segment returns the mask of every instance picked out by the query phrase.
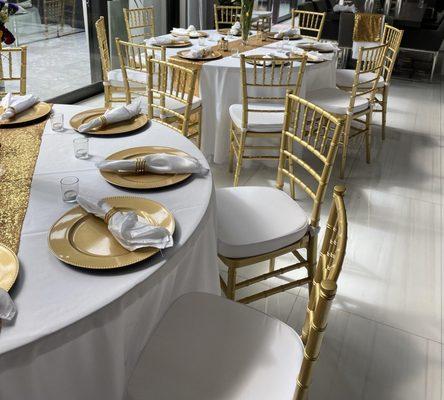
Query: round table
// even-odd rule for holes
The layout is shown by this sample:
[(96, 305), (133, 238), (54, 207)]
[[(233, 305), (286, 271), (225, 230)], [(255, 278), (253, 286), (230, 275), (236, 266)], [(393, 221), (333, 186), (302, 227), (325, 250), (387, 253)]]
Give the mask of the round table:
[[(29, 204), (21, 236), (19, 255), (21, 271), (11, 294), (19, 311), (14, 322), (3, 322), (0, 332), (0, 399), (90, 400), (123, 398), (127, 380), (154, 327), (171, 303), (184, 293), (196, 291), (220, 294), (214, 218), (215, 214), (212, 175), (194, 176), (181, 184), (160, 190), (144, 191), (126, 191), (108, 184), (99, 173), (93, 162), (116, 151), (135, 146), (157, 145), (178, 148), (198, 158), (204, 165), (208, 165), (202, 154), (190, 141), (167, 127), (154, 122), (151, 126), (138, 134), (109, 138), (90, 137), (91, 160), (77, 160), (73, 154), (73, 132), (56, 133), (46, 126), (32, 184)], [(66, 265), (54, 257), (47, 246), (47, 236), (52, 223), (72, 206), (62, 203), (59, 182), (62, 176), (76, 175), (80, 180), (80, 192), (98, 197), (117, 196), (141, 196), (160, 202), (172, 212), (176, 220), (175, 245), (141, 264), (120, 270), (91, 272)], [(63, 112), (66, 121), (86, 107), (55, 105), (55, 111)]]

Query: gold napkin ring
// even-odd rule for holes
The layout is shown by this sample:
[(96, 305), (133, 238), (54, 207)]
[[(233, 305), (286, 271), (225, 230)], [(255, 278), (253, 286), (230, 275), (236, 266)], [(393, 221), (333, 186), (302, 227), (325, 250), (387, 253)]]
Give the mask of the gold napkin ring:
[(105, 214), (104, 219), (105, 223), (108, 225), (110, 220), (119, 210), (113, 207)]
[(143, 174), (146, 172), (145, 169), (146, 168), (145, 161), (143, 158), (137, 158), (136, 161), (136, 174)]
[(103, 115), (99, 117), (100, 121), (100, 127), (104, 127), (107, 123), (107, 121), (105, 117), (105, 115), (104, 117)]

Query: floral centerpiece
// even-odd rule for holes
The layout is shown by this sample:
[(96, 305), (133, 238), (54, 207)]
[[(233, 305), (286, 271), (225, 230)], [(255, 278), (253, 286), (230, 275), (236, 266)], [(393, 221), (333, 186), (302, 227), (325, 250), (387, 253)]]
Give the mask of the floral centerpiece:
[(0, 44), (0, 48), (2, 43), (9, 45), (15, 42), (15, 38), (11, 32), (7, 29), (5, 25), (9, 18), (9, 16), (15, 14), (19, 9), (16, 4), (10, 4), (0, 0), (0, 37), (1, 39)]
[(241, 5), (242, 9), (241, 14), (241, 18), (242, 40), (245, 45), (247, 43), (251, 28), (252, 22), (252, 17), (254, 4), (254, 0), (242, 0)]

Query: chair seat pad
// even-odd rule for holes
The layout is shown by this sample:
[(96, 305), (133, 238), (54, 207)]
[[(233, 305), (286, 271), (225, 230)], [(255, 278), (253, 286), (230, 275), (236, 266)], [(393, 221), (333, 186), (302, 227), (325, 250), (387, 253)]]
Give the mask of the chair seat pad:
[[(132, 71), (127, 71), (129, 81), (131, 87), (142, 87), (146, 86), (147, 82), (147, 74), (143, 72), (139, 71)], [(108, 72), (108, 80), (111, 86), (118, 87), (124, 87), (123, 76), (121, 69), (116, 69)]]
[[(186, 106), (181, 102), (175, 99), (167, 97), (165, 97), (165, 107), (180, 114), (182, 114), (185, 112)], [(198, 96), (193, 98), (192, 106), (192, 110), (194, 110), (200, 106), (201, 104), (201, 100)], [(158, 117), (160, 115), (161, 111), (160, 109), (154, 108), (153, 112), (154, 116)], [(154, 98), (154, 104), (160, 104), (160, 98)], [(170, 115), (173, 116), (173, 114)], [(169, 114), (168, 112), (167, 115)]]
[[(350, 102), (350, 93), (336, 88), (324, 88), (313, 91), (307, 93), (307, 100), (313, 103), (328, 112), (340, 115), (346, 115)], [(357, 113), (366, 110), (369, 106), (369, 101), (363, 96), (356, 97), (353, 113)]]
[[(272, 103), (259, 103), (257, 104), (250, 104), (248, 108), (256, 110), (277, 110), (283, 112), (249, 112), (247, 130), (254, 132), (279, 132), (283, 130), (284, 116), (285, 109), (283, 105)], [(230, 106), (229, 111), (230, 116), (233, 122), (238, 128), (242, 129), (242, 120), (243, 108), (242, 104), (234, 104)]]
[[(340, 87), (351, 88), (354, 82), (355, 72), (354, 70), (346, 69), (337, 69), (336, 72), (336, 85)], [(375, 79), (375, 74), (371, 72), (360, 74), (360, 82), (366, 82), (370, 80)], [(383, 77), (380, 77), (378, 81), (377, 87), (379, 88), (384, 87), (385, 83)], [(372, 88), (373, 82), (367, 84), (360, 86), (368, 89)]]
[(309, 225), (307, 216), (303, 209), (289, 196), (284, 192), (275, 188), (246, 186), (242, 187), (223, 188), (217, 190), (218, 250), (220, 255), (230, 258), (240, 258), (256, 256), (280, 249), (297, 242), (306, 234)]
[(181, 297), (173, 303), (158, 325), (145, 348), (129, 381), (128, 392), (129, 398), (136, 400), (292, 400), (296, 389), (296, 383), (303, 358), (304, 347), (297, 333), (285, 323), (247, 306), (213, 295), (201, 293), (191, 293)]

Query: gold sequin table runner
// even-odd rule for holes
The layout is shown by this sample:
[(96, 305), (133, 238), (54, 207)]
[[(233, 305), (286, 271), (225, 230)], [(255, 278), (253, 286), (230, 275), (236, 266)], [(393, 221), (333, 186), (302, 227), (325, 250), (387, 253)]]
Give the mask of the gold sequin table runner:
[(19, 245), (22, 226), (29, 200), (30, 190), (32, 179), (46, 121), (36, 124), (24, 127), (0, 129), (0, 242), (10, 248), (17, 253)]

